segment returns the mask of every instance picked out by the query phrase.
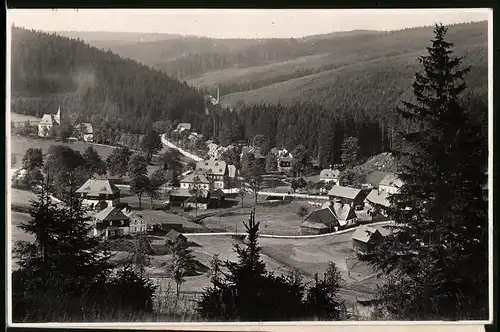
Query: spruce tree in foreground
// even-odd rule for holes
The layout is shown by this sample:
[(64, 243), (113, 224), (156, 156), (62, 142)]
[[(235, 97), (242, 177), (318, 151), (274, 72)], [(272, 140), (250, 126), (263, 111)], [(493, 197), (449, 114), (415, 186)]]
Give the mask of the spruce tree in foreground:
[(461, 105), (459, 96), (466, 86), (463, 78), (470, 68), (460, 69), (461, 58), (451, 58), (453, 44), (445, 41), (446, 28), (439, 24), (434, 30), (435, 36), (427, 55), (418, 58), (423, 67), (423, 73), (417, 74), (413, 87), (416, 103), (405, 102), (401, 114), (420, 127), (419, 133), (404, 133), (405, 145), (397, 150), (399, 176), (404, 183), (397, 194), (392, 195), (389, 214), (395, 221), (395, 233), (387, 237), (382, 245), (373, 249), (373, 254), (364, 258), (390, 276), (380, 292), (380, 301), (392, 317), (399, 320), (488, 319), (488, 226), (487, 203), (483, 198), (482, 187), (486, 184), (487, 142), (478, 123)]

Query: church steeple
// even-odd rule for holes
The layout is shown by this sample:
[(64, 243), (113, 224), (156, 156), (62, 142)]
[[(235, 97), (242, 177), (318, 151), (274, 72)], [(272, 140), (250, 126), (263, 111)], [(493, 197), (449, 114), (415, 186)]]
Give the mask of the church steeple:
[(60, 114), (61, 110), (60, 111), (60, 106), (59, 104), (57, 115), (56, 113), (56, 118), (59, 124), (61, 122), (61, 118)]

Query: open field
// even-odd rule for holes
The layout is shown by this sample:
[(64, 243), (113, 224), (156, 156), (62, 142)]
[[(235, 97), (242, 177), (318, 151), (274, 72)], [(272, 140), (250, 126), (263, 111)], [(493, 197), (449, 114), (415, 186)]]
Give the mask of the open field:
[(24, 122), (28, 121), (33, 124), (37, 124), (40, 122), (41, 118), (40, 118), (33, 116), (15, 113), (14, 112), (10, 112), (10, 119), (11, 123), (15, 123)]
[[(256, 217), (256, 221), (260, 221), (260, 229), (261, 233), (266, 234), (293, 235), (297, 235), (303, 218), (299, 217), (296, 213), (301, 206), (305, 206), (309, 207), (306, 202), (281, 202), (277, 203), (260, 204), (255, 207)], [(245, 207), (236, 209), (227, 213), (223, 213), (219, 216), (209, 217), (203, 220), (204, 225), (209, 228), (224, 228), (229, 232), (242, 232), (245, 230), (243, 222), (247, 222), (251, 211), (253, 207)]]

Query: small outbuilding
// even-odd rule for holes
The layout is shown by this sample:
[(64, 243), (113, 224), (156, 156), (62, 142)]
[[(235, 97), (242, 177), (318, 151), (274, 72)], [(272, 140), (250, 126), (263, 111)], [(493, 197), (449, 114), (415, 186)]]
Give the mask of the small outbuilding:
[(360, 225), (352, 235), (353, 249), (356, 253), (360, 254), (364, 254), (368, 253), (369, 247), (371, 245), (382, 240), (383, 236), (381, 232), (377, 229), (366, 225)]
[(171, 229), (165, 236), (165, 244), (168, 245), (172, 245), (176, 243), (177, 242), (187, 243), (187, 239), (184, 235), (177, 231), (173, 229)]

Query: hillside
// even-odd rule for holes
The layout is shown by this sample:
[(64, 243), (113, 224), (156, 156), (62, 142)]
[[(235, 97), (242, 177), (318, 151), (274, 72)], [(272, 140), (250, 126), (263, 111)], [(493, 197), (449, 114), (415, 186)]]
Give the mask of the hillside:
[(198, 91), (159, 71), (155, 70), (131, 60), (125, 59), (109, 51), (104, 52), (81, 41), (46, 33), (12, 27), (12, 78), (11, 82), (12, 92), (12, 112), (40, 117), (44, 113), (55, 113), (59, 105), (72, 120), (83, 119), (97, 127), (112, 127), (113, 131), (144, 132), (151, 123), (158, 120), (175, 122), (184, 121), (190, 122), (195, 126), (201, 126), (204, 109), (203, 97)]

